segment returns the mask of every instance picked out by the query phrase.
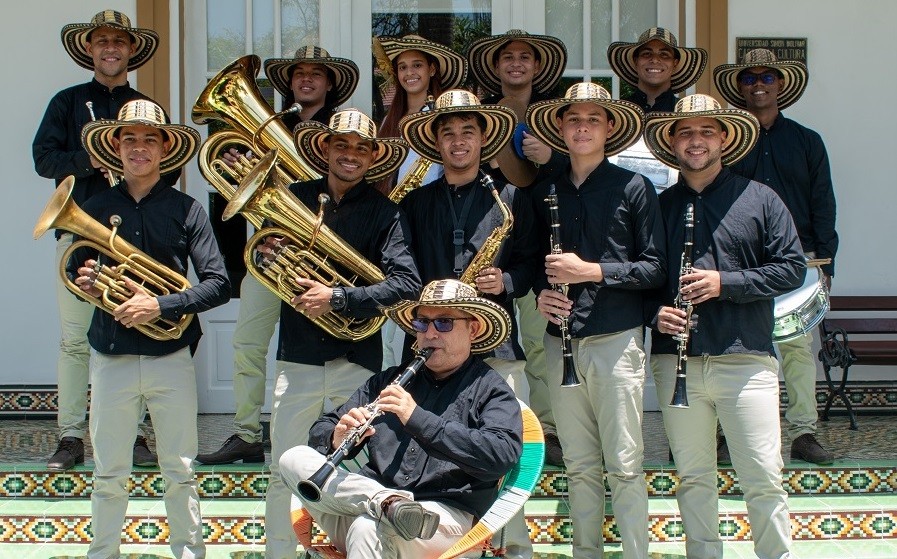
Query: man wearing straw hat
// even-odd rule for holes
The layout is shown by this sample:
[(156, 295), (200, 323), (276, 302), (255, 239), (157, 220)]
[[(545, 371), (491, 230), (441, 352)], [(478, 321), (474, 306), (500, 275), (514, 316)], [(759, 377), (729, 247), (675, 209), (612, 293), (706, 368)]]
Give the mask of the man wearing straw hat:
[[(110, 9), (96, 14), (89, 22), (64, 25), (61, 32), (63, 46), (75, 63), (93, 73), (92, 81), (62, 90), (51, 99), (33, 140), (32, 151), (36, 171), (40, 176), (55, 180), (57, 185), (69, 175), (76, 176), (72, 199), (80, 205), (94, 195), (108, 189), (116, 179), (81, 146), (82, 127), (94, 119), (113, 119), (127, 101), (149, 98), (128, 85), (127, 74), (148, 62), (158, 48), (159, 36), (152, 30), (133, 27), (125, 14)], [(72, 296), (60, 281), (56, 284), (62, 337), (57, 365), (59, 445), (46, 466), (51, 471), (64, 471), (85, 460), (83, 440), (87, 429), (85, 414), (88, 405), (89, 351), (87, 332), (94, 307)], [(135, 466), (153, 466), (158, 461), (147, 445), (142, 413), (131, 460)], [(57, 230), (56, 261), (60, 259), (72, 242), (72, 234)], [(180, 175), (180, 169), (162, 177), (167, 184), (174, 184)]]
[(496, 498), (496, 482), (519, 460), (522, 450), (522, 417), (512, 389), (480, 356), (500, 346), (510, 334), (510, 316), (500, 305), (479, 296), (474, 288), (456, 279), (433, 281), (424, 288), (419, 300), (405, 300), (385, 310), (386, 314), (408, 333), (415, 335), (417, 347), (435, 349), (422, 368), (404, 387), (391, 384), (399, 371), (395, 366), (369, 378), (342, 406), (322, 416), (311, 428), (308, 445), (289, 449), (280, 460), (281, 473), (287, 486), (295, 492), (299, 482), (310, 478), (352, 429), (364, 423), (372, 413), (364, 407), (373, 401), (385, 415), (363, 434), (370, 460), (357, 474), (338, 469), (322, 489), (320, 502), (302, 502), (335, 545), (348, 559), (416, 559), (437, 557), (465, 534), (477, 518), (481, 518)]
[[(321, 193), (330, 197), (324, 205), (323, 223), (367, 260), (382, 271), (386, 279), (372, 285), (330, 287), (311, 279), (300, 278), (296, 281), (304, 291), (289, 303), (282, 303), (276, 379), (273, 398), (271, 431), (272, 451), (271, 475), (266, 498), (266, 558), (271, 559), (295, 558), (297, 542), (290, 520), (290, 496), (279, 473), (279, 459), (287, 449), (306, 443), (309, 429), (323, 412), (328, 401), (335, 406), (341, 406), (360, 385), (381, 368), (382, 349), (380, 333), (358, 341), (339, 339), (321, 329), (312, 319), (332, 311), (349, 318), (366, 319), (378, 316), (381, 308), (416, 295), (420, 288), (420, 280), (408, 243), (409, 236), (407, 222), (399, 207), (374, 189), (372, 183), (395, 170), (407, 154), (407, 146), (400, 139), (377, 139), (374, 121), (356, 109), (346, 109), (333, 114), (328, 125), (312, 121), (299, 124), (295, 133), (296, 149), (323, 178), (311, 181), (294, 183), (289, 190), (315, 214), (319, 211)], [(260, 259), (270, 261), (278, 253), (282, 240), (268, 238), (256, 248)]]
[[(197, 460), (200, 464), (214, 465), (227, 464), (239, 461), (246, 463), (261, 463), (265, 460), (262, 439), (261, 410), (265, 400), (267, 359), (269, 345), (280, 316), (280, 299), (250, 274), (246, 274), (241, 284), (239, 312), (232, 340), (234, 351), (234, 368), (233, 385), (236, 410), (233, 422), (234, 432), (217, 451), (198, 455)], [(283, 96), (285, 108), (299, 102), (302, 108), (298, 115), (288, 114), (283, 117), (284, 124), (291, 130), (300, 122), (312, 121), (327, 124), (338, 105), (346, 102), (356, 89), (359, 75), (357, 66), (350, 60), (331, 56), (324, 48), (308, 45), (298, 48), (293, 58), (266, 59), (264, 64), (266, 73), (277, 91)], [(241, 154), (234, 149), (222, 155), (225, 161), (232, 165), (236, 165)], [(249, 161), (258, 159), (250, 154)]]
[[(554, 178), (539, 183), (532, 194), (546, 263), (536, 282), (538, 309), (549, 323), (543, 339), (550, 376), (551, 399), (569, 480), (570, 513), (573, 524), (573, 555), (578, 558), (595, 559), (603, 557), (605, 495), (603, 475), (606, 466), (614, 513), (626, 559), (648, 558), (648, 508), (647, 487), (643, 469), (642, 415), (645, 363), (643, 323), (643, 293), (661, 285), (664, 279), (663, 229), (655, 190), (649, 179), (608, 162), (607, 157), (628, 148), (640, 135), (642, 112), (633, 102), (612, 100), (610, 94), (598, 84), (585, 82), (572, 85), (563, 98), (536, 103), (527, 111), (527, 122), (534, 133), (555, 150), (570, 155), (568, 167)], [(572, 355), (580, 385), (563, 386), (560, 316), (566, 318), (571, 338)], [(539, 202), (554, 192), (557, 196), (560, 233), (551, 240), (564, 250), (560, 254), (549, 247), (552, 220), (547, 204)], [(561, 284), (569, 286), (566, 295), (550, 287)]]
[[(131, 450), (121, 442), (133, 439), (144, 404), (152, 414), (162, 475), (166, 485), (165, 502), (170, 529), (169, 544), (177, 559), (205, 557), (200, 507), (192, 463), (198, 449), (196, 380), (192, 356), (202, 334), (198, 320), (192, 320), (178, 339), (154, 340), (134, 327), (158, 319), (175, 320), (225, 304), (231, 295), (228, 277), (208, 216), (197, 201), (161, 180), (161, 174), (183, 167), (196, 152), (201, 136), (191, 127), (169, 124), (161, 108), (147, 100), (127, 102), (116, 119), (85, 124), (82, 136), (85, 149), (105, 167), (124, 176), (123, 182), (96, 195), (83, 204), (83, 211), (104, 225), (113, 217), (121, 218), (118, 236), (146, 253), (150, 258), (186, 277), (189, 259), (200, 282), (182, 291), (155, 296), (126, 276), (124, 286), (134, 294), (111, 313), (95, 309), (88, 336), (92, 349), (90, 432), (95, 461), (91, 524), (94, 537), (86, 554), (89, 559), (118, 557), (128, 501), (128, 478), (131, 468)], [(96, 285), (98, 261), (106, 257), (91, 247), (79, 248), (68, 263), (68, 274), (83, 291), (97, 298), (102, 294)]]
[[(480, 39), (471, 44), (467, 56), (470, 72), (487, 95), (482, 103), (506, 106), (514, 111), (517, 121), (512, 141), (491, 160), (489, 173), (521, 188), (530, 186), (541, 178), (550, 176), (564, 165), (565, 159), (530, 132), (525, 123), (525, 111), (531, 104), (552, 98), (566, 66), (568, 52), (563, 42), (556, 37), (532, 34), (514, 28), (503, 34)], [(563, 463), (547, 386), (553, 379), (548, 379), (542, 342), (546, 322), (537, 311), (533, 293), (528, 293), (515, 303), (520, 317), (521, 336), (526, 357), (525, 373), (530, 387), (530, 404), (542, 424), (546, 440), (546, 463), (562, 467)]]
[(664, 28), (652, 27), (642, 33), (636, 42), (615, 42), (610, 44), (607, 50), (607, 57), (612, 69), (625, 82), (636, 90), (622, 99), (638, 104), (645, 113), (657, 111), (672, 111), (677, 100), (676, 94), (689, 88), (699, 79), (706, 65), (707, 53), (704, 49), (680, 47), (674, 34)]
[[(660, 401), (669, 403), (674, 392), (677, 363), (677, 342), (671, 336), (685, 332), (686, 311), (672, 305), (678, 294), (694, 306), (694, 315), (700, 316), (688, 337), (685, 367), (688, 407), (663, 406), (664, 423), (681, 481), (676, 495), (686, 534), (686, 553), (690, 559), (723, 558), (723, 546), (719, 532), (715, 431), (718, 419), (728, 440), (732, 462), (744, 492), (755, 552), (762, 559), (790, 557), (791, 527), (782, 479), (778, 371), (772, 343), (773, 298), (801, 285), (806, 269), (799, 239), (786, 206), (769, 187), (735, 174), (727, 167), (744, 157), (757, 140), (758, 122), (750, 113), (739, 109), (724, 109), (709, 95), (692, 95), (679, 100), (673, 113), (653, 113), (646, 118), (645, 141), (657, 158), (680, 170), (679, 181), (660, 195), (669, 248), (667, 282), (650, 311), (657, 334), (652, 339), (652, 367)], [(693, 210), (693, 251), (691, 272), (682, 274), (675, 260), (685, 244), (687, 205)]]
[[(409, 219), (412, 246), (423, 282), (452, 277), (472, 276), (472, 284), (482, 296), (502, 306), (511, 317), (511, 334), (507, 340), (485, 356), (486, 362), (508, 382), (523, 401), (528, 401), (529, 393), (523, 393), (525, 354), (518, 341), (517, 321), (513, 317), (515, 299), (530, 292), (537, 265), (538, 244), (533, 229), (533, 213), (529, 197), (515, 187), (498, 178), (492, 182), (504, 208), (500, 208), (490, 188), (483, 182), (490, 169), (484, 163), (504, 147), (511, 138), (516, 116), (510, 109), (497, 105), (482, 105), (472, 92), (461, 90), (449, 90), (437, 99), (433, 110), (408, 116), (399, 123), (403, 137), (416, 152), (444, 166), (444, 176), (421, 188), (409, 193), (400, 204)], [(518, 518), (512, 519), (507, 528), (506, 557), (529, 559), (532, 555), (532, 546), (522, 510)], [(467, 271), (484, 246), (495, 246), (497, 242), (500, 246), (492, 262), (476, 265), (479, 269), (474, 274)], [(507, 219), (503, 213), (505, 209), (510, 213)]]
[[(838, 236), (835, 229), (836, 205), (826, 148), (819, 134), (782, 115), (781, 111), (795, 103), (805, 91), (808, 80), (808, 70), (803, 63), (795, 61), (778, 61), (770, 50), (756, 49), (746, 52), (743, 63), (721, 65), (714, 69), (714, 80), (723, 98), (733, 106), (747, 110), (757, 118), (761, 127), (757, 145), (741, 160), (732, 166), (733, 172), (770, 186), (782, 198), (794, 219), (804, 252), (808, 258), (832, 259), (821, 267), (828, 288), (834, 273), (834, 259), (838, 246)], [(788, 400), (785, 416), (788, 426), (787, 432), (792, 441), (790, 458), (818, 464), (831, 464), (834, 460), (834, 454), (822, 447), (815, 437), (818, 416), (816, 406), (816, 363), (811, 349), (812, 335), (810, 331), (794, 339), (778, 343)]]

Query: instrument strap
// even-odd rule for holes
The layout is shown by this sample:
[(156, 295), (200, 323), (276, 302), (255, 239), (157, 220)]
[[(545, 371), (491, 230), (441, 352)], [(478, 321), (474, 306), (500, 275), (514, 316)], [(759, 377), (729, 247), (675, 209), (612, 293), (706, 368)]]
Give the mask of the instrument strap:
[(446, 187), (445, 191), (453, 223), (452, 239), (454, 250), (454, 272), (459, 279), (463, 273), (465, 266), (463, 250), (465, 232), (463, 228), (469, 214), (473, 199), (475, 194), (473, 186), (468, 193), (462, 207), (460, 218), (455, 211), (455, 206), (450, 192), (451, 186), (445, 181)]

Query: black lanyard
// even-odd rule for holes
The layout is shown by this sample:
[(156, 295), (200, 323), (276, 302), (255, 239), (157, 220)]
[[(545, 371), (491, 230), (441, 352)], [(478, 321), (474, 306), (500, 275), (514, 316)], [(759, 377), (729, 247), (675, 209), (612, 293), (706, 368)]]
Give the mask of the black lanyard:
[(451, 213), (454, 228), (452, 232), (452, 241), (454, 249), (454, 272), (457, 278), (460, 278), (464, 270), (465, 263), (464, 261), (463, 248), (465, 237), (464, 225), (466, 222), (472, 203), (475, 194), (474, 189), (476, 185), (472, 186), (462, 206), (460, 217), (455, 213), (455, 206), (450, 193), (450, 185), (445, 181), (446, 187), (445, 191)]

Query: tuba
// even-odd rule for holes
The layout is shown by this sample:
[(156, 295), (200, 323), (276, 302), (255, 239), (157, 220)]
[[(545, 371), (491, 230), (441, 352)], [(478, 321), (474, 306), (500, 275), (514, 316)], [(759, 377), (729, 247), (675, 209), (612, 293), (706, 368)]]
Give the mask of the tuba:
[[(275, 175), (278, 152), (277, 148), (272, 148), (245, 177), (225, 209), (222, 219), (227, 220), (239, 213), (247, 213), (274, 222), (275, 226), (262, 228), (248, 240), (244, 253), (244, 260), (248, 271), (269, 289), (289, 304), (291, 299), (304, 291), (294, 280), (299, 277), (308, 278), (332, 287), (340, 286), (352, 287), (360, 282), (369, 285), (386, 280), (382, 272), (323, 223), (324, 199), (317, 215), (300, 202)], [(387, 318), (383, 315), (369, 319), (354, 319), (333, 311), (310, 320), (334, 337), (345, 340), (356, 341), (367, 338), (378, 331)], [(266, 265), (257, 264), (254, 258), (255, 247), (270, 236), (283, 237), (287, 242), (278, 253), (273, 263)], [(337, 265), (351, 274), (348, 278), (338, 270)]]
[[(212, 78), (195, 102), (192, 111), (192, 120), (198, 124), (206, 124), (214, 120), (220, 120), (233, 129), (212, 133), (200, 148), (198, 163), (201, 172), (208, 182), (227, 200), (231, 199), (235, 190), (232, 181), (240, 182), (257, 161), (249, 156), (250, 150), (260, 158), (272, 149), (278, 149), (280, 154), (276, 173), (285, 185), (300, 180), (312, 180), (321, 176), (299, 156), (290, 131), (278, 120), (261, 94), (255, 81), (261, 66), (259, 56), (247, 55), (236, 60)], [(234, 147), (243, 154), (235, 167), (228, 166), (219, 156), (226, 149)], [(261, 218), (250, 214), (245, 216), (257, 227), (261, 226)]]
[[(75, 177), (70, 175), (57, 188), (38, 220), (33, 233), (36, 240), (51, 228), (63, 229), (82, 238), (71, 245), (64, 254), (59, 264), (60, 278), (68, 290), (89, 301), (102, 310), (111, 314), (113, 310), (133, 296), (132, 292), (126, 288), (123, 279), (125, 275), (138, 283), (155, 297), (183, 291), (191, 287), (187, 279), (175, 271), (159, 263), (126, 241), (117, 236), (117, 231), (122, 219), (115, 215), (110, 218), (113, 229), (109, 229), (81, 210), (71, 197)], [(66, 265), (73, 253), (81, 247), (89, 247), (100, 252), (95, 269), (97, 276), (94, 284), (104, 293), (98, 298), (84, 292), (66, 275)], [(179, 339), (193, 318), (193, 314), (188, 314), (175, 321), (160, 318), (134, 327), (139, 331), (152, 339), (161, 341)], [(104, 254), (111, 262), (107, 264), (99, 264)]]
[(507, 205), (502, 201), (490, 175), (483, 173), (481, 180), (481, 184), (489, 189), (503, 217), (503, 223), (494, 229), (467, 266), (459, 280), (476, 288), (475, 279), (483, 269), (493, 266), (498, 258), (499, 252), (505, 240), (508, 236), (513, 226), (513, 217)]

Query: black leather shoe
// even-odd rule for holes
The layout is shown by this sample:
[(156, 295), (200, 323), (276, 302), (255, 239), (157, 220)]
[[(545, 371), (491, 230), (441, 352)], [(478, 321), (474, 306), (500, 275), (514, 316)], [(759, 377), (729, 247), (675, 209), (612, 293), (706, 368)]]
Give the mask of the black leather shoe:
[(263, 463), (265, 459), (262, 443), (259, 442), (251, 443), (243, 441), (239, 436), (235, 434), (228, 438), (218, 451), (210, 453), (197, 455), (196, 460), (199, 464), (212, 465), (230, 464), (242, 460), (243, 463)]
[(563, 452), (556, 431), (549, 428), (547, 429), (543, 428), (545, 447), (545, 463), (553, 466), (564, 467)]
[(731, 465), (731, 459), (725, 436), (719, 435), (718, 433), (717, 440), (717, 446), (716, 450), (717, 456), (717, 464), (724, 465)]
[(800, 436), (792, 442), (791, 451), (791, 459), (796, 459), (819, 465), (829, 465), (834, 463), (834, 454), (822, 447), (816, 439), (813, 434), (807, 433)]
[(158, 460), (156, 455), (150, 451), (146, 438), (142, 436), (137, 436), (133, 448), (133, 456), (132, 461), (134, 466), (143, 467), (152, 467), (158, 465)]
[(385, 499), (381, 504), (381, 509), (388, 520), (393, 526), (401, 537), (406, 540), (412, 540), (417, 538), (430, 539), (434, 536), (439, 526), (440, 518), (438, 514), (423, 508), (421, 504), (401, 496), (395, 495)]
[(51, 471), (61, 472), (69, 469), (78, 464), (84, 464), (84, 445), (81, 439), (73, 437), (63, 437), (59, 442), (56, 451), (47, 463), (47, 469)]

